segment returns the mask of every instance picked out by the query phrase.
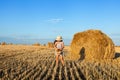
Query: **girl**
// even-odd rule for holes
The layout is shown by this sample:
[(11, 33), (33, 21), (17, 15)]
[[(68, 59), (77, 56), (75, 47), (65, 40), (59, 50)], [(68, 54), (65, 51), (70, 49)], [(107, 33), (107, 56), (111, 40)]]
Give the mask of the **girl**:
[(60, 57), (60, 60), (63, 66), (64, 66), (63, 51), (64, 47), (64, 43), (61, 36), (58, 36), (54, 42), (55, 53), (56, 57), (56, 65), (58, 65), (58, 60)]

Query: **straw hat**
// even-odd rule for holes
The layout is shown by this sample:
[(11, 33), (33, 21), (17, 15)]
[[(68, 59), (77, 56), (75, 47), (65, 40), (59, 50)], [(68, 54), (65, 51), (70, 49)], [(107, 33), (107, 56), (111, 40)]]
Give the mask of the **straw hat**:
[(57, 36), (56, 40), (62, 40), (62, 36)]

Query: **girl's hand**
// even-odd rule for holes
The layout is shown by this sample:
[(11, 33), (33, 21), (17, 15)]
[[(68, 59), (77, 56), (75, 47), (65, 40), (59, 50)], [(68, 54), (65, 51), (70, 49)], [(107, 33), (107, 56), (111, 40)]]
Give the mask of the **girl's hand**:
[(59, 49), (62, 51), (64, 49)]
[(55, 50), (58, 50), (56, 47)]

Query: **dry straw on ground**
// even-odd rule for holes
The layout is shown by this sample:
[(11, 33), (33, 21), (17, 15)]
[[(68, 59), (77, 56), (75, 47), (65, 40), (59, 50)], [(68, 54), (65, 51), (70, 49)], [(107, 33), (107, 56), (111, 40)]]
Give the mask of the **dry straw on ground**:
[[(120, 56), (116, 59), (114, 59), (111, 61), (107, 60), (95, 61), (91, 61), (84, 60), (81, 62), (69, 60), (71, 59), (66, 55), (71, 53), (68, 52), (69, 46), (65, 46), (64, 53), (65, 66), (62, 66), (62, 64), (56, 65), (55, 57), (54, 52), (55, 52), (54, 49), (48, 48), (44, 46), (40, 46), (22, 45), (8, 45), (4, 46), (0, 46), (0, 80), (120, 80)], [(116, 47), (116, 52), (120, 55), (120, 47)]]
[(88, 59), (110, 59), (114, 58), (115, 54), (115, 51), (114, 44), (110, 38), (105, 34), (103, 33), (99, 30), (86, 30), (88, 31), (80, 32), (75, 34), (73, 39), (71, 43), (71, 58), (75, 60), (81, 59), (85, 59), (83, 58)]

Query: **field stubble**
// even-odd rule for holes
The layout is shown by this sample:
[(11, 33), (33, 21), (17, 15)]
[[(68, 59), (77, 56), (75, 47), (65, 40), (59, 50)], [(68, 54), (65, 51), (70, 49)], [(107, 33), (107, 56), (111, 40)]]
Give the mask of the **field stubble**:
[[(88, 61), (84, 60), (80, 62), (81, 61), (73, 61), (66, 55), (69, 54), (68, 47), (64, 49), (65, 64), (64, 68), (61, 63), (57, 66), (56, 67), (55, 62), (54, 49), (50, 48), (43, 47), (37, 46), (32, 46), (14, 45), (6, 45), (4, 46), (0, 46), (0, 80), (120, 80), (120, 61), (119, 57), (111, 61), (112, 60), (100, 61)], [(119, 52), (119, 48), (117, 48), (118, 53)]]

